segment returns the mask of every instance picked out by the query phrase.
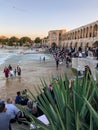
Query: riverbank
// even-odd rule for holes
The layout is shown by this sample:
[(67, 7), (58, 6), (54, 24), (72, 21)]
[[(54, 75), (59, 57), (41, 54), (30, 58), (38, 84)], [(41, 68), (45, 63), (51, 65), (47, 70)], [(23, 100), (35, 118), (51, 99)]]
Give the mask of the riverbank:
[(19, 77), (9, 78), (8, 80), (4, 77), (0, 79), (0, 95), (2, 99), (7, 99), (10, 95), (13, 99), (14, 101), (16, 94), (17, 91), (20, 91), (26, 88), (30, 89), (30, 91), (34, 93), (35, 94), (36, 94), (34, 86), (35, 87), (36, 87), (40, 85), (41, 87), (41, 83), (40, 79), (46, 79), (44, 80), (48, 83), (51, 81), (49, 81), (52, 75), (53, 76), (55, 77), (60, 75), (64, 76), (65, 71), (67, 74), (68, 72), (68, 76), (70, 77), (72, 76), (72, 72), (71, 72), (70, 68), (66, 68), (65, 64), (63, 64), (59, 65), (59, 69), (57, 71), (56, 68), (55, 62), (52, 58), (51, 60), (46, 60), (45, 62), (38, 60), (40, 61), (33, 61), (23, 62), (22, 67), (22, 73), (21, 77)]
[[(10, 64), (14, 67), (12, 68), (16, 67), (16, 63), (15, 63), (14, 59), (10, 58), (12, 59), (9, 60), (5, 63), (1, 65), (0, 66), (0, 74), (1, 72), (0, 79), (0, 98), (5, 100), (9, 97), (13, 97), (12, 98), (14, 102), (17, 91), (22, 91), (24, 89), (29, 89), (35, 96), (36, 94), (35, 87), (37, 88), (38, 86), (42, 87), (40, 78), (41, 79), (45, 79), (48, 85), (50, 83), (50, 79), (53, 75), (55, 77), (61, 75), (63, 77), (65, 72), (67, 73), (69, 78), (73, 77), (71, 76), (73, 75), (71, 70), (70, 67), (68, 68), (67, 69), (65, 63), (59, 65), (58, 69), (57, 71), (55, 61), (53, 58), (47, 59), (47, 57), (44, 63), (44, 61), (39, 59), (40, 60), (35, 60), (31, 59), (27, 60), (23, 60), (20, 62), (21, 70), (22, 68), (22, 73), (21, 77), (16, 77), (10, 78), (7, 80), (4, 76), (3, 69), (6, 64), (8, 66)], [(17, 130), (19, 126), (18, 125), (17, 123), (13, 123), (12, 126), (12, 130)], [(29, 126), (26, 126), (22, 124), (26, 130), (27, 127), (27, 130), (29, 129)], [(25, 56), (27, 56), (26, 54)]]

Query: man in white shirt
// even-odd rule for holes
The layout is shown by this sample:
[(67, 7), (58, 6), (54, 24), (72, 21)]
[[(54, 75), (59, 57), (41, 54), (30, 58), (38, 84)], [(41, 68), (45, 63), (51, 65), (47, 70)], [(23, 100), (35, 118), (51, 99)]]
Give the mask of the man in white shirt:
[(82, 58), (82, 54), (83, 53), (79, 52), (79, 58)]
[(17, 117), (17, 115), (20, 110), (13, 104), (12, 105), (12, 100), (13, 99), (9, 98), (7, 100), (6, 108), (7, 108), (6, 112), (10, 115), (11, 115), (11, 123), (15, 122)]

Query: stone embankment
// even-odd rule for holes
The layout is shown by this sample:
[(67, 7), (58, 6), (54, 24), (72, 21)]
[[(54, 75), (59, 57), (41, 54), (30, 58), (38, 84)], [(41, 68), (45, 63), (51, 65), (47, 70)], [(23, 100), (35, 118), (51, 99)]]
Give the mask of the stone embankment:
[(98, 62), (95, 58), (91, 58), (90, 57), (86, 58), (72, 58), (72, 68), (73, 68), (77, 69), (79, 66), (82, 72), (84, 68), (87, 64), (90, 68), (92, 73), (92, 74), (95, 80), (96, 80), (96, 76), (98, 73), (98, 69), (97, 71), (96, 66)]

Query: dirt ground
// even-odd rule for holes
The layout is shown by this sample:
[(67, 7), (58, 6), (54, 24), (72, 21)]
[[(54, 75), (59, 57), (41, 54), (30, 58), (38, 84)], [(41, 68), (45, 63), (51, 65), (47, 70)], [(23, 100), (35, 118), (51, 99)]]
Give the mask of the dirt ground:
[[(55, 62), (56, 61), (53, 60), (49, 61), (45, 61), (45, 64), (42, 60), (42, 62), (38, 61), (29, 61), (28, 63), (24, 63), (22, 66), (22, 73), (21, 77), (17, 77), (9, 78), (8, 80), (4, 78), (0, 79), (1, 84), (0, 87), (0, 97), (5, 100), (9, 97), (12, 97), (14, 102), (17, 91), (20, 91), (26, 88), (30, 88), (29, 89), (32, 93), (36, 94), (35, 87), (40, 86), (41, 86), (41, 82), (40, 79), (45, 79), (46, 82), (49, 83), (51, 77), (53, 76), (55, 77), (61, 75), (63, 77), (65, 72), (67, 73), (69, 78), (71, 78), (73, 74), (72, 73), (71, 69), (70, 68), (72, 67), (66, 68), (66, 67), (65, 63), (60, 64), (57, 71), (56, 67)], [(12, 124), (12, 130), (18, 130), (19, 125), (18, 127), (17, 123), (13, 123), (15, 124)], [(22, 124), (26, 129), (29, 129), (29, 127)]]

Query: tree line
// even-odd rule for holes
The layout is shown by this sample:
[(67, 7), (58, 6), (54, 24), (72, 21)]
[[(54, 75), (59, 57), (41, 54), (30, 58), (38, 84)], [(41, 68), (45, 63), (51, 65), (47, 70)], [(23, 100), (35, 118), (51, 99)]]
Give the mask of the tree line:
[(24, 36), (26, 37), (21, 37), (20, 39), (14, 36), (13, 36), (9, 38), (0, 38), (0, 44), (2, 45), (15, 46), (20, 46), (27, 45), (27, 46), (31, 45), (35, 43), (36, 44), (41, 44), (42, 40), (40, 37), (36, 37), (33, 41), (30, 37)]

